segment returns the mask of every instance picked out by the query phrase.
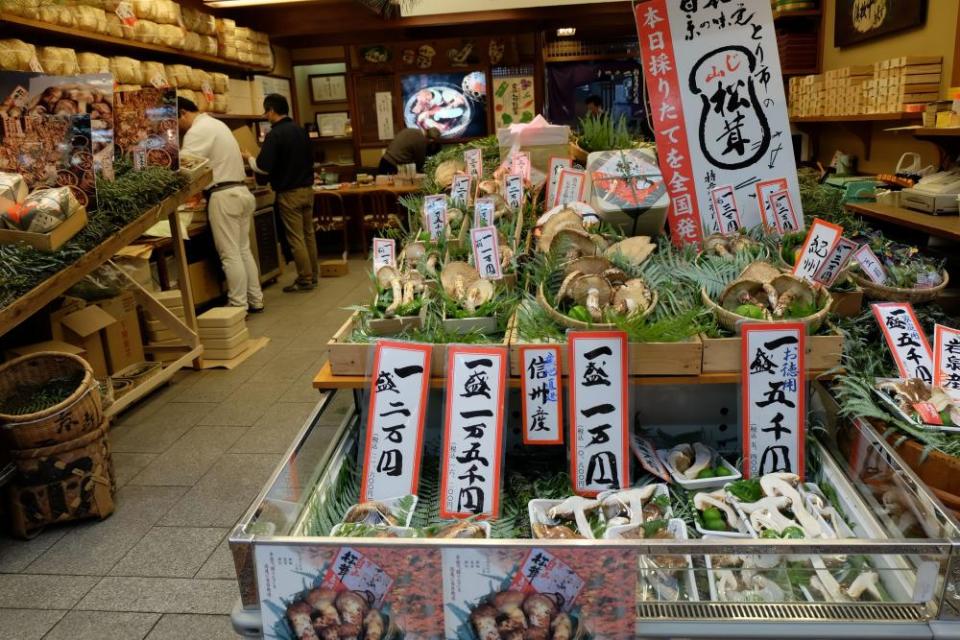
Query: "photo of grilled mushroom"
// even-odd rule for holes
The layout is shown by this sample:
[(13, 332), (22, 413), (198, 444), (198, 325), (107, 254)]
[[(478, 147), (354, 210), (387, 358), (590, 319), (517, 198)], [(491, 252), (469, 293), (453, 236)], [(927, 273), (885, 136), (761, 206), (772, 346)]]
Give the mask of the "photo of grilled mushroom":
[(367, 592), (345, 590), (341, 591), (317, 586), (303, 594), (286, 607), (286, 618), (296, 640), (386, 640), (401, 637), (401, 631), (384, 612), (372, 606), (374, 597)]

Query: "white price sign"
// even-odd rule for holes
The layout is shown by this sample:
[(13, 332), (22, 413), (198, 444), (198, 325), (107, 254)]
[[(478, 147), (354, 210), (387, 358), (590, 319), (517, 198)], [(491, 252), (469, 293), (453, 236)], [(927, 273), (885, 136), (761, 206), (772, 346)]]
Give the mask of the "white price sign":
[(441, 194), (439, 195), (430, 195), (424, 197), (424, 223), (430, 235), (431, 239), (435, 240), (444, 237), (447, 221), (447, 199), (445, 195)]
[(396, 267), (396, 252), (394, 239), (378, 238), (373, 238), (373, 270), (375, 275), (380, 268), (385, 266)]
[(714, 218), (714, 230), (719, 233), (728, 234), (738, 231), (742, 225), (733, 185), (725, 185), (714, 188), (709, 192), (711, 208)]
[(479, 347), (467, 345), (457, 345), (448, 347), (448, 372), (449, 382), (446, 395), (446, 414), (444, 422), (444, 440), (440, 500), (440, 518), (456, 518), (476, 516), (496, 518), (499, 513), (501, 462), (502, 453), (505, 381), (507, 350), (501, 347)]
[(531, 160), (529, 152), (516, 152), (511, 157), (511, 173), (518, 174), (525, 180), (529, 180), (531, 171)]
[(629, 411), (627, 387), (628, 349), (626, 333), (617, 331), (569, 331), (568, 335), (569, 353), (570, 443), (571, 475), (574, 491), (582, 495), (592, 496), (604, 490), (629, 487)]
[(522, 175), (517, 174), (509, 174), (504, 179), (504, 196), (509, 208), (515, 211), (522, 207), (524, 194), (523, 186), (524, 184)]
[(482, 149), (468, 149), (464, 151), (464, 162), (466, 166), (468, 175), (478, 180), (478, 181), (483, 179), (483, 166)]
[(416, 494), (418, 487), (424, 423), (426, 411), (432, 346), (428, 344), (419, 344), (381, 340), (375, 345), (371, 387), (366, 430), (366, 441), (360, 497), (362, 501), (378, 500), (404, 494)]
[(910, 303), (875, 303), (871, 305), (875, 317), (882, 330), (902, 378), (918, 378), (929, 384), (933, 382), (934, 363), (932, 350)]
[(934, 351), (934, 386), (940, 387), (954, 399), (960, 400), (960, 330), (937, 324), (935, 328)]
[(808, 231), (805, 241), (797, 258), (793, 271), (793, 276), (813, 283), (816, 276), (825, 264), (833, 248), (843, 235), (843, 229), (838, 225), (816, 218)]
[(556, 197), (555, 197), (560, 171), (565, 168), (573, 168), (573, 163), (572, 159), (563, 157), (554, 157), (549, 158), (549, 172), (547, 178), (547, 184), (546, 201), (548, 208), (552, 207)]
[(470, 231), (473, 250), (474, 263), (481, 278), (492, 280), (498, 280), (502, 278), (501, 259), (499, 251), (498, 233), (494, 226), (473, 227)]
[(472, 178), (466, 174), (456, 174), (453, 179), (451, 190), (451, 199), (458, 207), (465, 208), (470, 200)]
[(561, 359), (560, 346), (519, 346), (522, 368), (522, 400), (524, 420), (523, 431), (523, 442), (527, 445), (548, 445), (563, 444), (563, 437), (561, 420), (562, 406), (560, 368)]
[(795, 210), (791, 194), (789, 190), (784, 190), (773, 193), (769, 196), (770, 206), (778, 232), (784, 234), (802, 229), (803, 225)]
[[(794, 203), (799, 203), (799, 191), (776, 35), (770, 4), (759, 0), (728, 2), (681, 0), (652, 0), (634, 5), (646, 84), (648, 88), (661, 169), (671, 198), (670, 233), (677, 243), (699, 243), (709, 228), (710, 187), (714, 185), (733, 185), (738, 191), (763, 180), (785, 177)], [(760, 203), (740, 197), (742, 225), (749, 229), (761, 224)]]
[(848, 238), (840, 237), (837, 241), (828, 257), (824, 262), (819, 271), (815, 276), (815, 280), (827, 287), (833, 286), (839, 275), (849, 262), (858, 245)]
[(741, 328), (742, 340), (741, 367), (744, 468), (744, 477), (759, 477), (770, 472), (783, 472), (794, 473), (804, 478), (805, 390), (805, 326), (801, 323), (744, 323)]
[(773, 194), (789, 190), (787, 179), (782, 177), (769, 180), (761, 181), (754, 185), (756, 198), (763, 223), (768, 230), (775, 230), (779, 228), (776, 222), (770, 198)]
[(495, 212), (495, 202), (493, 197), (486, 196), (475, 200), (474, 207), (474, 227), (480, 227), (491, 226), (494, 224)]
[(871, 249), (868, 244), (863, 244), (854, 252), (853, 257), (857, 262), (860, 268), (874, 283), (882, 285), (886, 283), (887, 279), (887, 273), (881, 261)]
[(565, 205), (574, 202), (580, 202), (584, 201), (584, 194), (586, 182), (586, 172), (568, 168), (562, 168), (559, 173), (555, 199), (552, 206)]

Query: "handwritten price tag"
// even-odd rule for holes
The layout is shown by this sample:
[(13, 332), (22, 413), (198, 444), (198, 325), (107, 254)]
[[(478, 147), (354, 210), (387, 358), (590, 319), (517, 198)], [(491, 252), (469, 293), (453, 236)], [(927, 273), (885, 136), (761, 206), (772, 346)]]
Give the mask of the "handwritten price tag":
[(499, 252), (499, 245), (496, 228), (492, 226), (471, 228), (471, 237), (473, 249), (474, 261), (481, 278), (492, 280), (498, 280), (502, 278), (502, 272), (500, 264), (501, 260)]
[(842, 227), (817, 218), (814, 221), (809, 230), (793, 270), (794, 276), (812, 283), (817, 274), (826, 262), (833, 248), (842, 236), (843, 231)]
[(934, 353), (934, 386), (940, 387), (955, 400), (960, 401), (960, 330), (937, 324), (935, 328)]
[(726, 234), (736, 232), (742, 225), (733, 185), (724, 185), (711, 190), (710, 195), (716, 228), (717, 232)]
[(853, 257), (857, 262), (864, 273), (876, 284), (882, 285), (886, 283), (887, 279), (887, 272), (880, 260), (867, 244), (863, 244), (854, 252)]
[(529, 152), (518, 152), (513, 154), (511, 162), (511, 173), (518, 174), (525, 180), (529, 180), (531, 172), (531, 160)]
[(431, 195), (424, 198), (424, 205), (425, 226), (429, 232), (431, 239), (436, 240), (444, 236), (447, 220), (447, 202), (446, 195)]
[(766, 228), (772, 230), (779, 229), (771, 203), (770, 198), (774, 194), (788, 191), (789, 185), (785, 178), (778, 178), (770, 180), (762, 181), (755, 185), (755, 189), (758, 206), (761, 214), (763, 223)]
[(574, 202), (583, 202), (586, 180), (586, 172), (578, 170), (565, 168), (559, 172), (556, 199), (552, 206), (564, 205)]
[(516, 174), (510, 174), (504, 178), (504, 194), (508, 207), (514, 211), (519, 210), (522, 206), (524, 194), (523, 187), (523, 176)]
[(554, 206), (556, 190), (561, 170), (565, 168), (572, 168), (573, 164), (572, 159), (560, 157), (550, 157), (549, 170), (547, 186), (546, 201), (550, 206)]
[(931, 348), (912, 307), (909, 303), (875, 303), (871, 305), (875, 317), (883, 332), (887, 344), (890, 349), (902, 378), (918, 378), (929, 384), (933, 382), (934, 363)]
[(454, 176), (451, 191), (451, 200), (460, 207), (466, 207), (469, 201), (471, 192), (471, 186), (472, 180), (470, 176), (465, 174), (458, 174)]
[(563, 444), (563, 437), (561, 421), (562, 409), (560, 366), (560, 346), (520, 346), (520, 352), (522, 363), (522, 400), (524, 417), (523, 438), (524, 444), (535, 445)]
[(799, 231), (802, 227), (795, 210), (789, 191), (785, 190), (772, 194), (769, 198), (770, 204), (777, 230), (782, 234), (794, 231)]
[(482, 180), (483, 172), (483, 166), (482, 149), (468, 149), (464, 151), (464, 162), (466, 166), (468, 175), (477, 179), (478, 180)]
[(486, 227), (494, 224), (495, 212), (495, 200), (491, 197), (483, 197), (476, 200), (474, 206), (474, 227)]
[(373, 238), (373, 270), (375, 274), (380, 268), (385, 266), (396, 267), (396, 252), (394, 239), (378, 238)]
[(828, 287), (832, 287), (839, 275), (849, 262), (858, 245), (847, 238), (839, 238), (832, 251), (815, 277), (816, 280)]

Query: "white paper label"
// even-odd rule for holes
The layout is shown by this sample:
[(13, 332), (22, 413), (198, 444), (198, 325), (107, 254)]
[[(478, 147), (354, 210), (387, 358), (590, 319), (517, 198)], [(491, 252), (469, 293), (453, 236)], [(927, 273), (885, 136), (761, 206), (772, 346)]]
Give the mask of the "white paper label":
[(474, 227), (470, 231), (473, 250), (474, 263), (481, 278), (492, 280), (498, 280), (502, 278), (501, 261), (497, 231), (493, 226)]
[(759, 477), (770, 472), (788, 472), (804, 476), (805, 390), (805, 326), (801, 323), (764, 324), (746, 323), (742, 327), (741, 383), (742, 381), (744, 477)]
[(523, 201), (524, 192), (523, 190), (524, 180), (522, 176), (518, 174), (509, 174), (504, 179), (504, 197), (509, 208), (515, 211), (521, 208)]
[(132, 6), (129, 1), (124, 0), (117, 5), (115, 12), (123, 24), (129, 27), (137, 25), (138, 19)]
[(483, 179), (483, 168), (482, 149), (468, 149), (464, 151), (464, 162), (466, 166), (468, 175), (478, 180), (478, 181)]
[(381, 267), (385, 266), (396, 267), (396, 252), (394, 239), (378, 238), (373, 238), (373, 271), (375, 275)]
[(531, 160), (529, 152), (516, 152), (511, 157), (511, 173), (519, 175), (525, 180), (529, 180), (531, 171)]
[(388, 91), (375, 93), (375, 102), (377, 122), (378, 136), (378, 140), (392, 140), (394, 137), (394, 125), (392, 101), (392, 93)]
[(562, 168), (559, 174), (556, 194), (553, 206), (564, 205), (574, 202), (582, 202), (584, 199), (584, 193), (586, 181), (586, 172), (568, 168)]
[(780, 229), (775, 221), (775, 217), (770, 200), (770, 196), (781, 191), (787, 191), (789, 186), (786, 178), (781, 178), (783, 177), (759, 182), (755, 185), (755, 192), (757, 201), (763, 224), (769, 231)]
[(375, 346), (371, 388), (367, 419), (366, 440), (361, 491), (361, 501), (377, 500), (400, 495), (417, 493), (430, 367), (431, 345), (380, 340)]
[(572, 168), (573, 162), (571, 158), (557, 157), (551, 157), (549, 165), (549, 173), (547, 177), (547, 184), (546, 201), (548, 208), (552, 207), (556, 199), (556, 192), (560, 171), (565, 168)]
[(43, 67), (36, 56), (32, 56), (29, 62), (29, 69), (34, 72), (39, 73), (44, 73)]
[(933, 373), (934, 369), (933, 356), (930, 346), (910, 303), (894, 303), (875, 303), (871, 305), (874, 315), (883, 332), (902, 378), (918, 378), (929, 384), (933, 383)]
[(815, 277), (816, 281), (821, 283), (827, 287), (832, 287), (836, 281), (837, 278), (849, 262), (854, 252), (858, 245), (848, 238), (839, 238), (829, 256), (823, 264)]
[(803, 226), (800, 218), (795, 210), (790, 191), (786, 190), (774, 193), (769, 196), (770, 205), (773, 215), (777, 230), (781, 234), (802, 230)]
[(445, 195), (441, 194), (439, 195), (430, 195), (424, 197), (424, 205), (425, 226), (430, 235), (431, 239), (436, 240), (445, 236), (445, 232), (447, 220), (447, 199)]
[(629, 487), (629, 411), (627, 391), (627, 364), (628, 350), (626, 333), (616, 331), (569, 331), (568, 336), (569, 349), (570, 449), (572, 482), (576, 493), (591, 496), (608, 489)]
[(459, 207), (464, 208), (468, 205), (470, 198), (472, 180), (470, 176), (465, 174), (456, 174), (453, 179), (451, 190), (451, 200)]
[(559, 346), (520, 346), (523, 414), (524, 414), (523, 437), (524, 444), (532, 445), (563, 444), (563, 438), (561, 421), (562, 407), (560, 369), (561, 355)]
[(733, 185), (723, 185), (710, 190), (710, 203), (714, 218), (713, 222), (715, 231), (719, 233), (728, 234), (738, 231), (742, 226)]
[(380, 608), (393, 583), (393, 579), (381, 568), (358, 551), (349, 547), (342, 547), (338, 552), (332, 563), (324, 576), (321, 587), (339, 592), (344, 591), (352, 591), (370, 595), (373, 600), (371, 607)]
[(808, 232), (800, 253), (797, 258), (793, 271), (794, 276), (809, 282), (814, 282), (816, 276), (825, 264), (833, 248), (842, 236), (843, 230), (840, 226), (815, 218)]
[(580, 592), (583, 588), (585, 582), (570, 567), (542, 548), (534, 548), (528, 554), (511, 584), (510, 590), (531, 593), (549, 594), (554, 597), (563, 611), (570, 611), (573, 607)]
[(151, 83), (155, 88), (160, 89), (167, 88), (168, 84), (166, 77), (158, 73), (154, 75), (151, 79)]
[(475, 200), (474, 207), (474, 227), (480, 227), (491, 226), (494, 224), (495, 210), (495, 200), (491, 197), (483, 197)]
[(940, 387), (954, 399), (960, 401), (960, 330), (937, 324), (935, 328), (934, 353), (934, 386)]
[(873, 283), (882, 285), (886, 283), (887, 279), (887, 272), (880, 260), (871, 249), (868, 244), (863, 244), (854, 252), (853, 257), (857, 262), (862, 270)]
[(201, 91), (205, 98), (209, 101), (213, 101), (215, 97), (212, 87), (208, 82), (204, 82), (201, 87)]
[(444, 429), (443, 467), (441, 477), (440, 518), (451, 518), (477, 516), (497, 517), (499, 509), (505, 382), (507, 355), (506, 348), (458, 345), (448, 347), (448, 380)]
[(776, 35), (770, 4), (757, 0), (746, 2), (728, 2), (681, 0), (653, 0), (634, 5), (645, 80), (648, 89), (659, 160), (671, 198), (670, 227), (674, 241), (699, 243), (710, 222), (707, 214), (710, 204), (709, 191), (719, 185), (732, 185), (740, 194), (742, 225), (749, 229), (761, 224), (760, 203), (745, 197), (755, 183), (774, 178), (786, 177), (794, 204), (800, 199)]

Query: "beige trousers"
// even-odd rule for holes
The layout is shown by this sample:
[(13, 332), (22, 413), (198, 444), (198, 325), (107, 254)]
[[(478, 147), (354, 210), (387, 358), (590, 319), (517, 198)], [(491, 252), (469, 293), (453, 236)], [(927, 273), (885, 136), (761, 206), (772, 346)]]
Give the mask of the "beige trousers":
[(314, 196), (312, 187), (305, 187), (279, 193), (277, 199), (281, 218), (294, 259), (298, 275), (296, 280), (298, 284), (307, 285), (317, 282), (319, 278), (318, 258), (313, 215)]
[(260, 285), (258, 269), (251, 250), (250, 239), (250, 231), (256, 200), (249, 190), (242, 185), (212, 193), (208, 200), (208, 220), (227, 281), (228, 289), (228, 301), (231, 306), (258, 307), (263, 306), (263, 297)]

